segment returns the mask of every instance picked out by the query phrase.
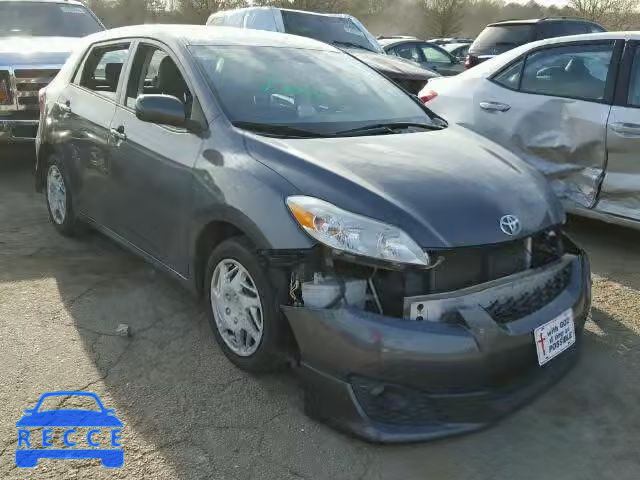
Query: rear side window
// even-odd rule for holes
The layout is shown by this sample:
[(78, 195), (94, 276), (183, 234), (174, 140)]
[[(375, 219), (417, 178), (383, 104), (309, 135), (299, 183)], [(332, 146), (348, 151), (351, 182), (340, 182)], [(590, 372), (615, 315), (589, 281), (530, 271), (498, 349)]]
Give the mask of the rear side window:
[(480, 34), (475, 41), (472, 48), (473, 52), (480, 50), (488, 54), (495, 54), (502, 53), (517, 46), (531, 42), (534, 37), (533, 33), (534, 25), (530, 24), (516, 24), (514, 25), (499, 25), (486, 27)]
[(153, 45), (141, 44), (136, 51), (127, 87), (126, 105), (130, 108), (134, 108), (137, 97), (144, 94), (161, 94), (174, 96), (183, 102), (185, 106), (185, 115), (190, 116), (193, 101), (193, 97), (181, 72), (171, 57), (163, 50)]
[(269, 31), (277, 31), (274, 15), (271, 9), (255, 9), (248, 12), (246, 16), (245, 24), (247, 28)]
[(406, 45), (401, 45), (397, 47), (393, 48), (392, 53), (396, 54), (395, 55), (408, 60), (419, 63), (421, 60), (419, 52), (417, 48), (414, 44), (404, 44)]
[(493, 78), (493, 81), (505, 87), (516, 91), (519, 87), (523, 64), (524, 64), (524, 60), (522, 59), (515, 63), (505, 69)]
[(583, 34), (588, 33), (585, 23), (577, 22), (550, 21), (542, 22), (538, 25), (538, 32), (537, 39), (544, 39), (565, 36)]
[(534, 52), (527, 57), (522, 74), (520, 88), (523, 92), (596, 101), (604, 101), (606, 86), (606, 82), (613, 52), (613, 44), (604, 45), (574, 45), (551, 48)]
[(632, 106), (640, 107), (640, 48), (636, 48), (633, 64), (630, 82), (629, 87), (628, 100), (628, 104)]
[(104, 46), (97, 46), (92, 49), (86, 58), (80, 78), (79, 85), (107, 98), (115, 100), (117, 89), (124, 65), (128, 59), (129, 49), (129, 43)]
[(451, 64), (451, 59), (447, 54), (440, 50), (434, 47), (430, 46), (422, 46), (421, 49), (424, 56), (427, 62), (434, 63), (438, 63)]

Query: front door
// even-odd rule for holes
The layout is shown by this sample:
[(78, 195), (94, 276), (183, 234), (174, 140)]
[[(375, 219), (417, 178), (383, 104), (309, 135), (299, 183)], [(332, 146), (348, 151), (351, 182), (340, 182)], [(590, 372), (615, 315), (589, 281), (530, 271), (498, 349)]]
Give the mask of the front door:
[(611, 66), (614, 50), (614, 42), (573, 43), (554, 45), (536, 50), (507, 67), (485, 83), (475, 94), (473, 126), (478, 132), (491, 138), (515, 153), (545, 175), (560, 198), (570, 206), (589, 208), (595, 204), (606, 163), (606, 129), (612, 102), (609, 84), (615, 80)]
[(599, 199), (595, 208), (600, 211), (640, 221), (640, 43), (636, 42), (628, 44), (624, 57), (624, 63), (629, 69), (622, 67), (622, 73), (625, 77), (619, 84), (623, 91), (612, 108), (608, 123), (607, 140), (608, 159), (606, 173), (601, 189)]
[(188, 274), (187, 243), (187, 224), (190, 218), (191, 182), (192, 169), (202, 144), (202, 138), (184, 129), (144, 122), (135, 116), (135, 105), (137, 96), (147, 94), (163, 94), (175, 96), (184, 102), (188, 117), (194, 108), (195, 99), (176, 58), (163, 45), (150, 42), (139, 42), (128, 77), (125, 97), (116, 110), (111, 126), (117, 137), (117, 147), (112, 158), (110, 181), (110, 194), (119, 212), (115, 230), (139, 248), (179, 273)]
[(449, 76), (456, 75), (464, 70), (463, 64), (461, 63), (454, 57), (440, 47), (428, 44), (419, 44), (418, 49), (422, 57), (421, 64), (423, 67), (436, 72), (444, 76)]
[(103, 225), (110, 223), (108, 203), (107, 181), (110, 167), (111, 147), (110, 127), (116, 108), (116, 97), (121, 73), (128, 57), (129, 43), (108, 43), (96, 45), (88, 54), (72, 83), (68, 85), (58, 98), (54, 110), (56, 125), (56, 134), (54, 140), (58, 142), (62, 150), (65, 161), (71, 163), (72, 167), (68, 171), (73, 173), (71, 180), (75, 194), (74, 205), (78, 212)]

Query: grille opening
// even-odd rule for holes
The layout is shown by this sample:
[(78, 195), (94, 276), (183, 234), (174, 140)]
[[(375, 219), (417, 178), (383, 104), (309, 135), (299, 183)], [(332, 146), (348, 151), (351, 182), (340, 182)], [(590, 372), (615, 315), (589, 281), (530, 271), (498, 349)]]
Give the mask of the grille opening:
[(14, 74), (17, 79), (28, 78), (49, 78), (50, 81), (60, 71), (57, 69), (14, 69)]
[(378, 270), (375, 274), (373, 281), (385, 314), (402, 318), (404, 314), (403, 307), (404, 297), (450, 292), (496, 280), (532, 268), (539, 268), (560, 258), (563, 254), (563, 247), (560, 233), (553, 228), (528, 238), (486, 246), (456, 248), (429, 252), (433, 260), (443, 257), (444, 261), (432, 270), (422, 271), (418, 270), (402, 272), (398, 271)]

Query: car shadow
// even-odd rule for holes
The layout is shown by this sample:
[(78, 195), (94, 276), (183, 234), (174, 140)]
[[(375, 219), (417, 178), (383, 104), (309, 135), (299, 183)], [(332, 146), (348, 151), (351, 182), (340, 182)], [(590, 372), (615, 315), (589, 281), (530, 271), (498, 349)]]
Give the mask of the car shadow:
[(567, 230), (590, 255), (592, 273), (603, 278), (607, 278), (636, 290), (640, 290), (640, 256), (637, 247), (640, 243), (640, 231), (603, 222), (583, 217), (571, 216), (570, 215)]

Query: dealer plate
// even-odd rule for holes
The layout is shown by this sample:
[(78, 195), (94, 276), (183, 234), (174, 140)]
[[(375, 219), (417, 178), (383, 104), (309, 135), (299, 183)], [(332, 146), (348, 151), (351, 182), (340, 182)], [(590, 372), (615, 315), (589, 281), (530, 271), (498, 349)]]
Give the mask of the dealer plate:
[(573, 318), (573, 311), (570, 309), (565, 311), (555, 318), (534, 330), (534, 339), (536, 346), (538, 361), (540, 366), (545, 364), (575, 343), (575, 328)]

